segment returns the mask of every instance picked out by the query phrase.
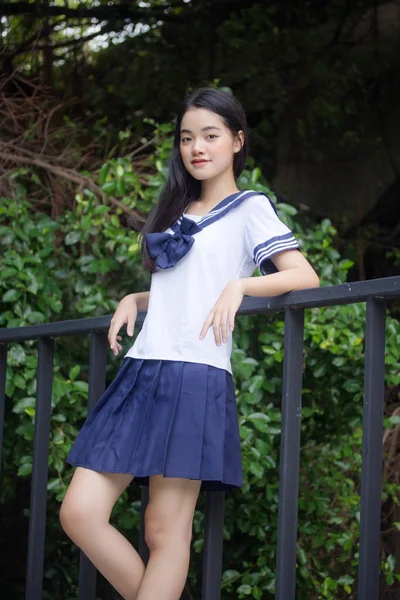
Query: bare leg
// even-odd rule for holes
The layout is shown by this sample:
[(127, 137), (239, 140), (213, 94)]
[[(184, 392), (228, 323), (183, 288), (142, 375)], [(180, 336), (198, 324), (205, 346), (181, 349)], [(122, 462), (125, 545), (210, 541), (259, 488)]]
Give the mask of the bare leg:
[(126, 600), (136, 600), (138, 591), (145, 569), (143, 562), (137, 552), (123, 535), (109, 523), (111, 512), (116, 501), (132, 479), (131, 475), (97, 472), (81, 467), (77, 467), (61, 507), (60, 514), (60, 521), (66, 533), (83, 551), (96, 567), (123, 597)]
[(138, 593), (137, 600), (179, 600), (186, 581), (190, 557), (190, 546), (192, 535), (193, 514), (200, 489), (201, 481), (173, 478), (165, 478), (160, 475), (150, 476), (149, 502), (145, 515), (145, 532), (146, 542), (150, 551), (150, 558)]

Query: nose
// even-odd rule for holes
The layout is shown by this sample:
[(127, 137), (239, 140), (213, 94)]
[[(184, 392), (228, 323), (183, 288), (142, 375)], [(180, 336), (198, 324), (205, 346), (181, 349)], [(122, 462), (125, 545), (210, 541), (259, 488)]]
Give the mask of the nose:
[(192, 151), (193, 155), (204, 154), (203, 142), (201, 139), (197, 138), (194, 141), (192, 148)]

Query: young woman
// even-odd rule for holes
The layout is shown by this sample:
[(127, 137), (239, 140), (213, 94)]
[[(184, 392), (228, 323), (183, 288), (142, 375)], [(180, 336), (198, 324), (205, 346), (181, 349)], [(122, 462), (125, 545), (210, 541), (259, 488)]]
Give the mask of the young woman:
[[(302, 254), (292, 233), (278, 218), (274, 206), (265, 195), (250, 190), (239, 192), (236, 181), (244, 167), (248, 145), (245, 114), (239, 103), (227, 93), (207, 88), (196, 91), (187, 99), (177, 120), (169, 175), (164, 189), (142, 232), (142, 252), (144, 265), (152, 272), (150, 292), (131, 294), (121, 300), (112, 319), (108, 337), (111, 349), (116, 356), (121, 349), (119, 331), (126, 323), (128, 335), (132, 335), (138, 310), (147, 310), (145, 321), (118, 374), (88, 417), (67, 459), (77, 467), (61, 508), (60, 519), (66, 532), (126, 600), (178, 600), (184, 587), (189, 564), (193, 514), (200, 489), (217, 490), (238, 489), (243, 483), (239, 430), (230, 359), (235, 318), (244, 296), (276, 296), (290, 291), (319, 285), (318, 277)], [(132, 480), (149, 486), (149, 502), (145, 517), (145, 536), (151, 554), (146, 569), (135, 549), (109, 522), (110, 514), (117, 499)], [(257, 265), (263, 276), (251, 277)]]

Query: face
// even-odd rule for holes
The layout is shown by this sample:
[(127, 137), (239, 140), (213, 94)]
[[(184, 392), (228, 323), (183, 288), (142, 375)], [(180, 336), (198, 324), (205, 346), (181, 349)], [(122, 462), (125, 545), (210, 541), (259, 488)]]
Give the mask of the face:
[(180, 152), (185, 168), (195, 179), (204, 181), (214, 178), (232, 169), (234, 156), (242, 148), (243, 132), (239, 132), (235, 137), (230, 130), (223, 122), (220, 116), (203, 108), (191, 108), (184, 114), (181, 125), (180, 146)]

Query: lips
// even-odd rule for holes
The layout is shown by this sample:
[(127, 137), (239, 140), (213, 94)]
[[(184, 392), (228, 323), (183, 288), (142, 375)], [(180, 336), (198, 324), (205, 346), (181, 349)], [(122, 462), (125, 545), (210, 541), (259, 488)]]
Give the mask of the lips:
[(197, 159), (199, 160), (194, 160), (193, 159), (192, 164), (196, 165), (197, 164), (204, 164), (209, 162), (209, 160), (201, 159)]

